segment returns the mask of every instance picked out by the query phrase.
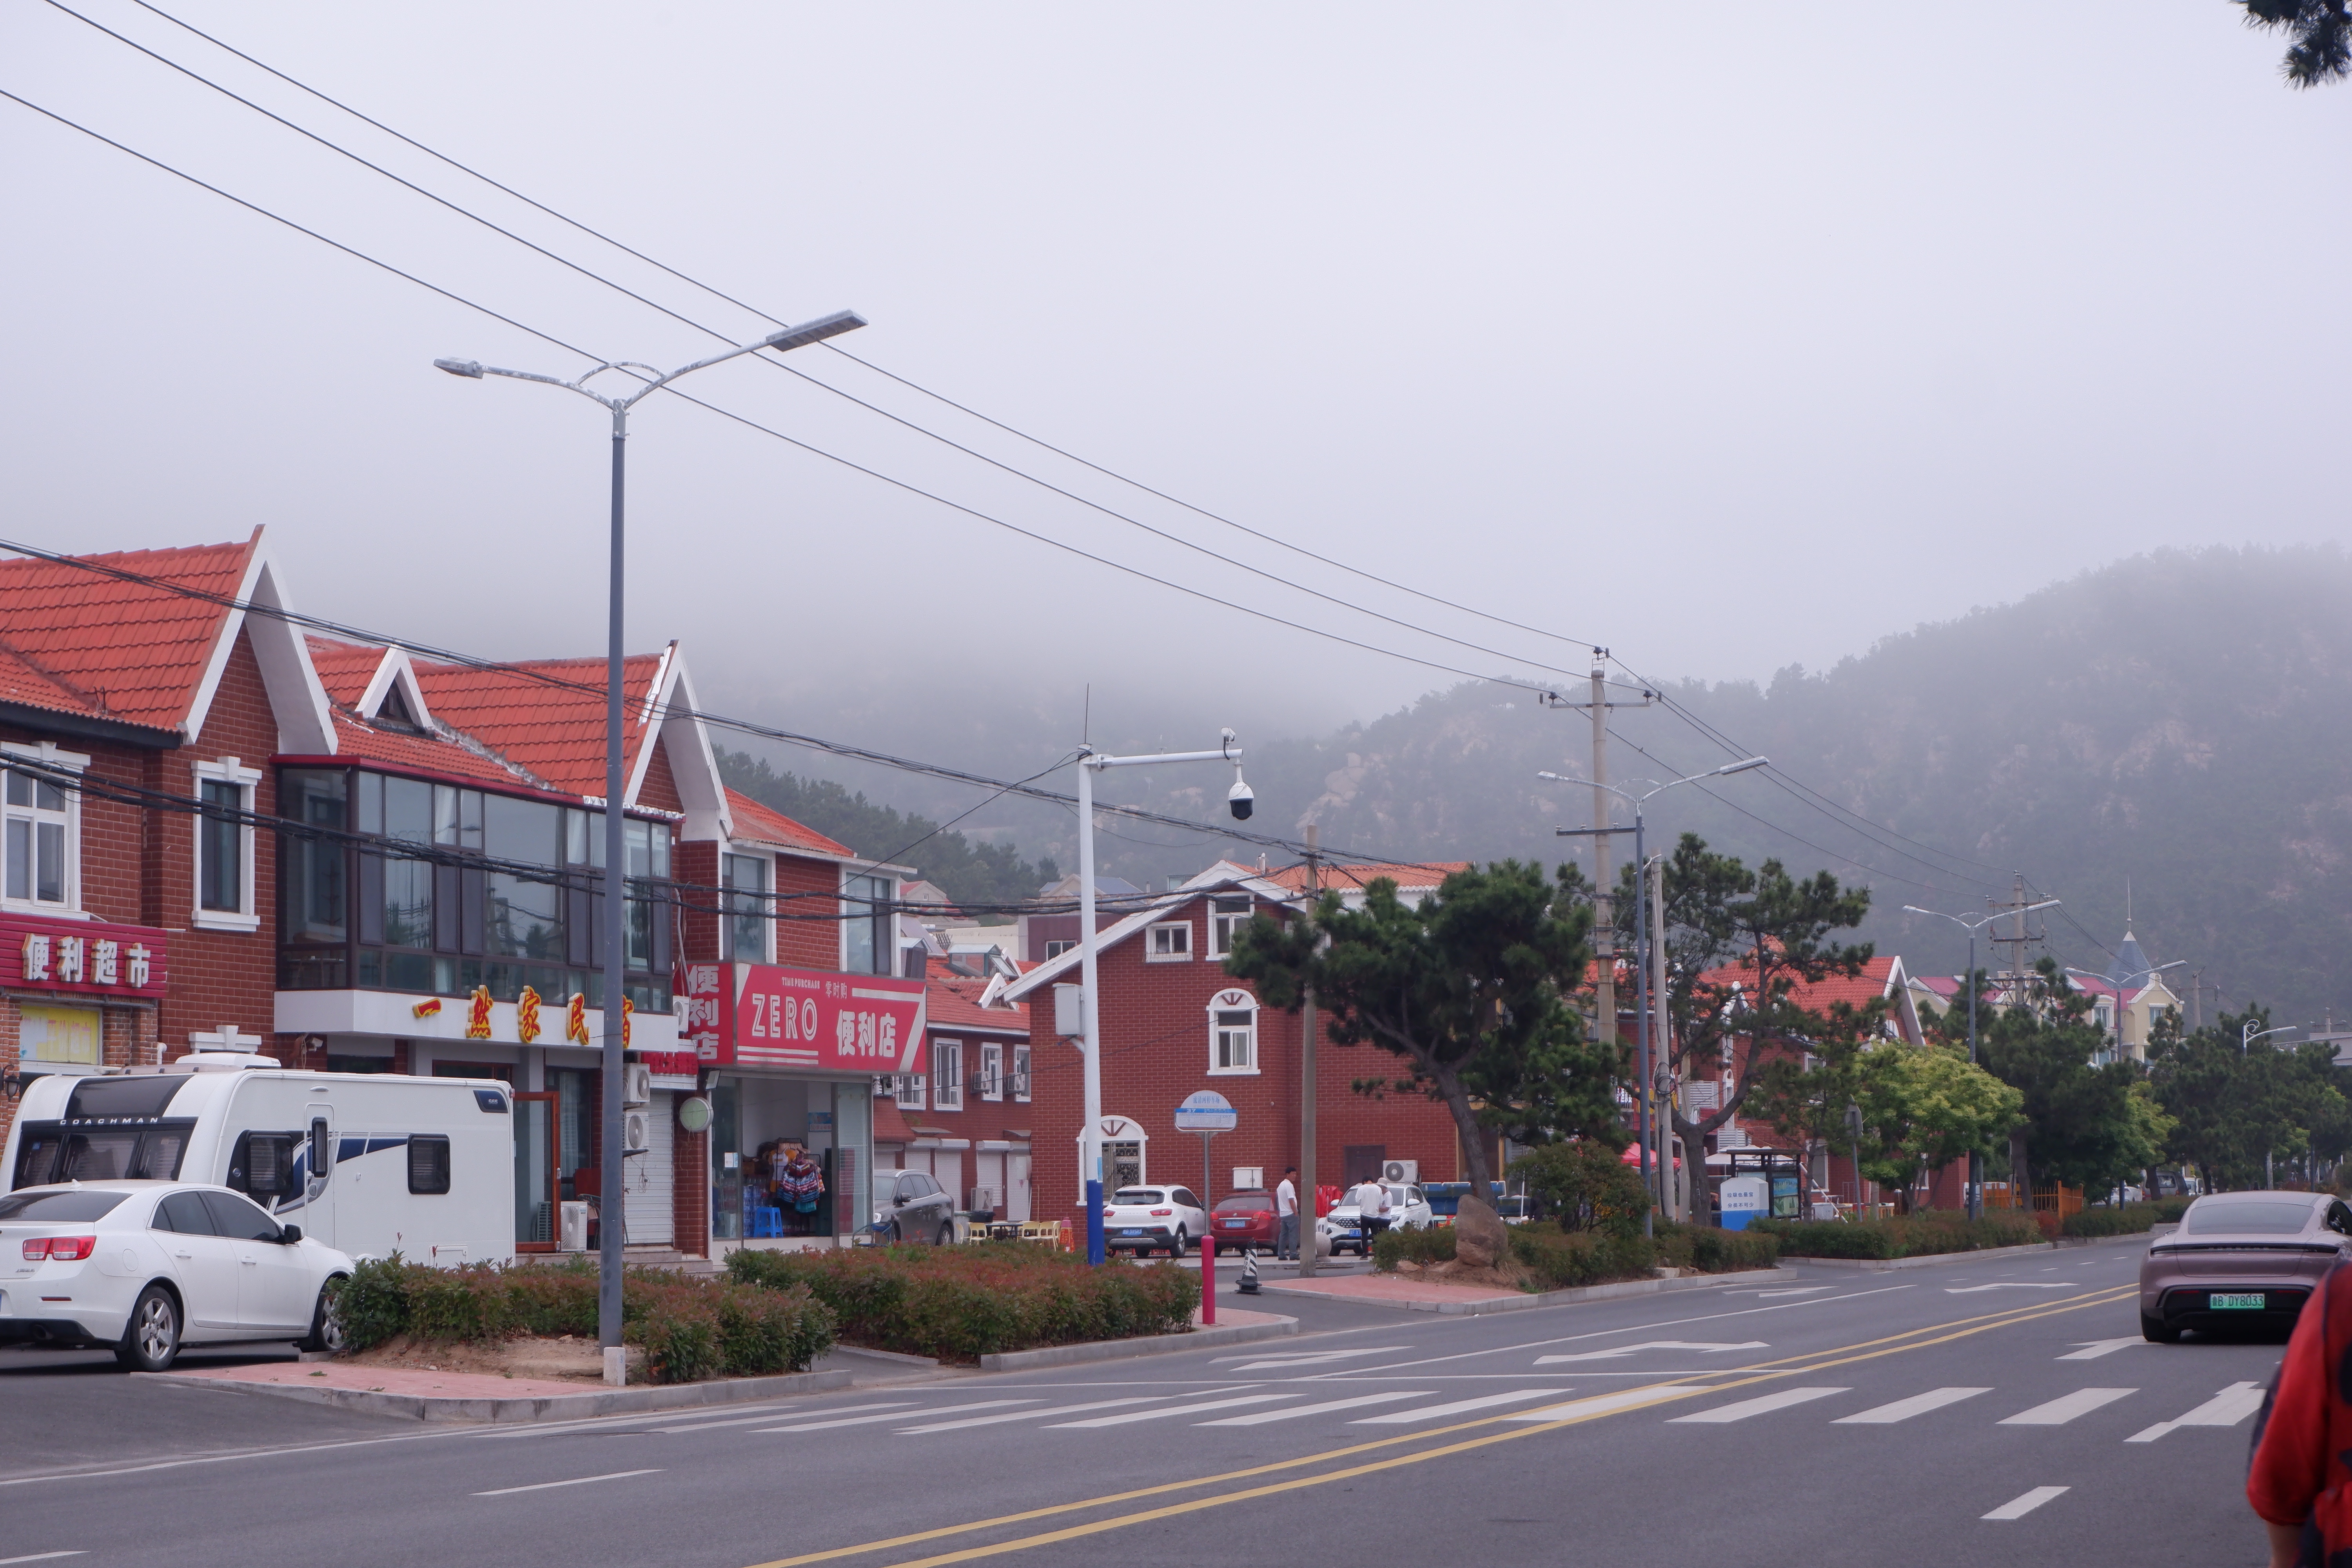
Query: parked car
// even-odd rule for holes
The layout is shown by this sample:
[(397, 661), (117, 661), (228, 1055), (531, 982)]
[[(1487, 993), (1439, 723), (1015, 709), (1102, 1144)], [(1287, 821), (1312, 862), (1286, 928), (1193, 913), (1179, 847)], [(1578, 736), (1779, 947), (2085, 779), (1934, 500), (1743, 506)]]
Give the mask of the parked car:
[(1140, 1255), (1164, 1249), (1171, 1258), (1182, 1258), (1192, 1241), (1209, 1234), (1209, 1216), (1199, 1199), (1188, 1189), (1179, 1186), (1139, 1186), (1119, 1188), (1106, 1205), (1104, 1217), (1106, 1247), (1112, 1251), (1134, 1251)]
[(1216, 1202), (1210, 1237), (1218, 1253), (1236, 1252), (1248, 1248), (1275, 1251), (1279, 1238), (1279, 1224), (1273, 1194), (1264, 1191), (1245, 1191), (1233, 1194)]
[(873, 1174), (874, 1228), (892, 1245), (909, 1243), (950, 1244), (955, 1240), (952, 1198), (926, 1173), (879, 1169)]
[(169, 1368), (184, 1344), (290, 1340), (311, 1351), (340, 1348), (341, 1329), (328, 1309), (328, 1285), (353, 1269), (350, 1256), (304, 1237), (299, 1226), (283, 1226), (244, 1195), (221, 1187), (142, 1179), (32, 1186), (0, 1195), (0, 1341), (112, 1349), (124, 1366), (152, 1373)]
[(2179, 1227), (2152, 1240), (2139, 1270), (2141, 1324), (2147, 1341), (2176, 1343), (2184, 1330), (2242, 1325), (2283, 1329), (2292, 1325), (2321, 1277), (2352, 1255), (2352, 1207), (2330, 1194), (2263, 1191), (2207, 1194), (2190, 1203)]

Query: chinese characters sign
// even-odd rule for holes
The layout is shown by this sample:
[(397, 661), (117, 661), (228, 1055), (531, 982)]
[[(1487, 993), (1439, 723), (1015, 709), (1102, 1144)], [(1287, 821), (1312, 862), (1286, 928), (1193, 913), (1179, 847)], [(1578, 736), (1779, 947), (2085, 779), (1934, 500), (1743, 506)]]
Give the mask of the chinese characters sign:
[(88, 921), (68, 921), (14, 915), (0, 915), (0, 984), (83, 994), (160, 998), (166, 990), (166, 937), (161, 930)]
[(705, 1064), (738, 1064), (865, 1073), (913, 1072), (923, 1035), (924, 984), (919, 980), (736, 963), (687, 965), (684, 991), (686, 1035)]

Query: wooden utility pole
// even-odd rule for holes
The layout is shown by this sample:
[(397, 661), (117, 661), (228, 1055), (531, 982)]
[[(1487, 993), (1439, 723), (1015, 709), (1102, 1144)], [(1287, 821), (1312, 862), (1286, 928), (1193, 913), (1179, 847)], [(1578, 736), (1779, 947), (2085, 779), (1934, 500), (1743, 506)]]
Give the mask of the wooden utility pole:
[[(1301, 1279), (1312, 1278), (1316, 1272), (1317, 1088), (1317, 1051), (1318, 1013), (1312, 984), (1305, 989), (1301, 1016), (1300, 1071), (1301, 1075), (1299, 1183), (1297, 1221), (1299, 1232), (1298, 1273)], [(1307, 908), (1311, 913), (1319, 900), (1319, 825), (1308, 824), (1305, 830)]]

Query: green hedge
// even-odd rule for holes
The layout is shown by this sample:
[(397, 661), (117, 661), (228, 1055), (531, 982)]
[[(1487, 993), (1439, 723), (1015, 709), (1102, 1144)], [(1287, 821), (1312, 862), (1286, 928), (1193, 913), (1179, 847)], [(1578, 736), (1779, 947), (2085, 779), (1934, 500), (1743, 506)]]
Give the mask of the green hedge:
[[(1650, 1276), (1658, 1253), (1653, 1242), (1640, 1236), (1592, 1230), (1564, 1231), (1555, 1225), (1539, 1223), (1507, 1227), (1512, 1257), (1529, 1269), (1538, 1289), (1563, 1289)], [(1378, 1268), (1393, 1271), (1402, 1261), (1426, 1265), (1453, 1260), (1456, 1233), (1451, 1226), (1408, 1229), (1391, 1228), (1374, 1242), (1373, 1258)]]
[(1997, 1211), (1972, 1222), (1958, 1212), (1928, 1211), (1906, 1216), (1857, 1221), (1796, 1221), (1766, 1219), (1751, 1221), (1747, 1231), (1777, 1238), (1780, 1256), (1881, 1259), (1953, 1253), (2039, 1243), (2045, 1239), (2032, 1216), (2017, 1211)]
[(738, 1250), (728, 1260), (729, 1276), (742, 1285), (805, 1289), (833, 1312), (843, 1342), (972, 1363), (982, 1355), (1064, 1344), (1184, 1331), (1201, 1299), (1198, 1275), (1170, 1266), (1088, 1267), (1082, 1258), (1027, 1244), (995, 1243), (947, 1247), (904, 1247), (814, 1251)]
[(2150, 1202), (2092, 1205), (2066, 1217), (2061, 1227), (2064, 1236), (2091, 1237), (2145, 1233), (2159, 1223), (2178, 1223), (2192, 1200), (2182, 1195)]
[(1780, 1250), (1778, 1237), (1750, 1230), (1727, 1230), (1711, 1226), (1695, 1226), (1661, 1218), (1654, 1221), (1659, 1263), (1705, 1273), (1719, 1273), (1774, 1268)]
[[(407, 1262), (397, 1255), (359, 1264), (340, 1289), (335, 1304), (351, 1350), (362, 1350), (404, 1332), (426, 1340), (490, 1342), (518, 1337), (595, 1336), (598, 1331), (597, 1271), (584, 1260), (552, 1267), (478, 1265), (443, 1269)], [(730, 1280), (694, 1279), (650, 1269), (632, 1269), (624, 1277), (624, 1339), (645, 1349), (648, 1380), (667, 1384), (805, 1370), (835, 1339), (833, 1314), (805, 1290), (758, 1290)]]

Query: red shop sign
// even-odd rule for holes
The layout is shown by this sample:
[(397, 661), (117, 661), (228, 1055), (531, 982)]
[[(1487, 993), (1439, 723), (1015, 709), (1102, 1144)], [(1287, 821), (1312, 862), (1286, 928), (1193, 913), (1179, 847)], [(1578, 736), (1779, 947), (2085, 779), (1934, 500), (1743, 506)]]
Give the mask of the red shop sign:
[(686, 965), (687, 1032), (701, 1062), (866, 1073), (913, 1072), (924, 1033), (924, 981), (744, 963)]
[(67, 994), (160, 999), (167, 990), (166, 934), (159, 929), (7, 914), (0, 916), (0, 985)]

